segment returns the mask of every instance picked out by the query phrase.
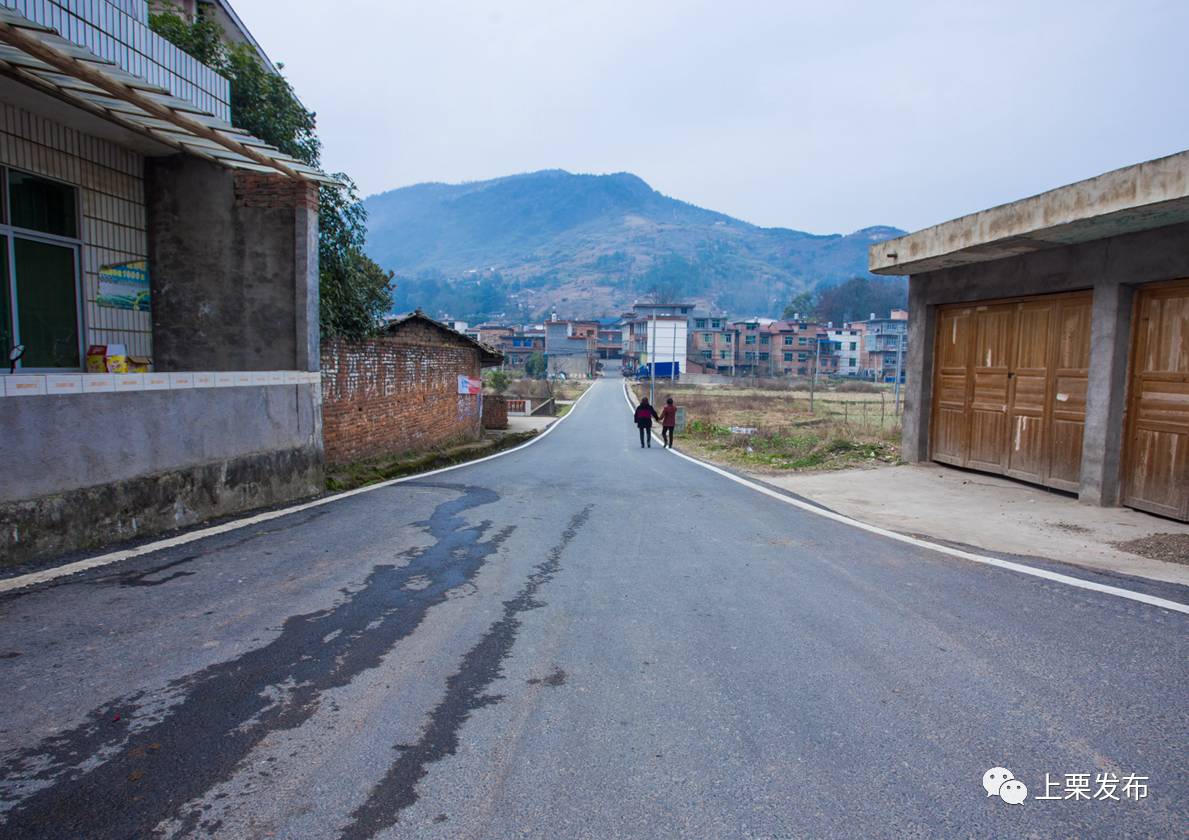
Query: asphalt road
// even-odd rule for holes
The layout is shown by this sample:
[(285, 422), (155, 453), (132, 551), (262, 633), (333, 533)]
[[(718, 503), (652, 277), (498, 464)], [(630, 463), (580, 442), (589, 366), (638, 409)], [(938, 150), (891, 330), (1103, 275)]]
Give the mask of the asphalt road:
[[(602, 381), (549, 436), (521, 451), (0, 597), (0, 837), (16, 838), (548, 838), (1175, 837), (1189, 826), (1187, 617), (1159, 608), (936, 554), (805, 513), (638, 441), (617, 379)], [(994, 765), (1009, 768), (1031, 791), (1019, 806), (985, 794), (981, 776)], [(1146, 776), (1147, 797), (1103, 799), (1096, 776)], [(1092, 798), (1043, 799), (1045, 772), (1067, 794), (1065, 774), (1089, 773)]]

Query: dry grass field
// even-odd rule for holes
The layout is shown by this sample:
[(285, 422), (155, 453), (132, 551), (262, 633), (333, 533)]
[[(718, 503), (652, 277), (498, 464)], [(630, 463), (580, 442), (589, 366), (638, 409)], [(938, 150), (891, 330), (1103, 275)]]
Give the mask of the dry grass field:
[[(777, 389), (657, 384), (655, 395), (658, 406), (671, 395), (677, 405), (685, 409), (686, 428), (677, 445), (698, 457), (758, 472), (778, 472), (839, 469), (863, 465), (873, 466), (899, 463), (900, 417), (894, 413), (892, 396), (880, 389), (875, 394), (829, 391), (814, 395), (811, 411), (809, 393), (785, 388)], [(635, 385), (637, 397), (647, 393), (647, 382)]]

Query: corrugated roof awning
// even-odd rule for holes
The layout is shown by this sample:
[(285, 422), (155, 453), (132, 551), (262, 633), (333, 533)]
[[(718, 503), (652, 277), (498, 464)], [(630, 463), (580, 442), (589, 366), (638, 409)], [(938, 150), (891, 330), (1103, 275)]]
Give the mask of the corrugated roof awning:
[(15, 11), (0, 6), (0, 71), (138, 134), (175, 149), (230, 168), (284, 175), (292, 179), (337, 185), (337, 180), (180, 98), (65, 39), (54, 30), (28, 20)]

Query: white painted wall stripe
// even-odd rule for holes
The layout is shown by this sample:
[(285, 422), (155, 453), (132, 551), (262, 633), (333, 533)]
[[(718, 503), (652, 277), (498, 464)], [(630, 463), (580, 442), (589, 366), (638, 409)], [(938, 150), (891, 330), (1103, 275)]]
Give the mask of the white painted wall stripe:
[(10, 578), (0, 581), (0, 593), (26, 588), (67, 576), (197, 541), (203, 539), (265, 522), (401, 483), (422, 479), (503, 457), (522, 450), (542, 440), (575, 412), (582, 400), (601, 383), (597, 380), (575, 402), (570, 411), (533, 438), (520, 445), (477, 459), (421, 473), (389, 480), (277, 510), (254, 515), (128, 549), (111, 552), (57, 567)]
[[(1075, 587), (1123, 598), (1189, 615), (1189, 605), (1131, 590), (1090, 581), (1040, 568), (962, 550), (902, 534), (862, 522), (788, 496), (671, 448), (670, 453), (700, 467), (779, 501), (815, 515), (906, 544), (977, 563), (992, 566)], [(628, 392), (628, 384), (624, 382), (624, 396), (629, 408), (634, 411), (635, 404)]]
[(166, 390), (232, 386), (258, 386), (320, 383), (320, 372), (296, 371), (261, 371), (257, 372), (227, 372), (92, 374), (0, 374), (0, 396), (32, 396), (47, 395), (70, 396), (119, 391)]

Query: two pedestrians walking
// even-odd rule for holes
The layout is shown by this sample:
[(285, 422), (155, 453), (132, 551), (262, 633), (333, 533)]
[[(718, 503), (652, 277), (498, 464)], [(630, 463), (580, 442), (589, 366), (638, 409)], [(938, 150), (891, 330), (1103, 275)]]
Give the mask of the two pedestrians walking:
[(666, 404), (659, 415), (647, 397), (643, 397), (635, 410), (634, 419), (639, 430), (641, 447), (651, 447), (653, 419), (662, 423), (662, 436), (663, 444), (668, 448), (672, 448), (673, 434), (676, 422), (676, 408), (671, 397), (666, 400)]

